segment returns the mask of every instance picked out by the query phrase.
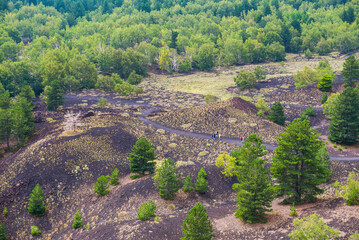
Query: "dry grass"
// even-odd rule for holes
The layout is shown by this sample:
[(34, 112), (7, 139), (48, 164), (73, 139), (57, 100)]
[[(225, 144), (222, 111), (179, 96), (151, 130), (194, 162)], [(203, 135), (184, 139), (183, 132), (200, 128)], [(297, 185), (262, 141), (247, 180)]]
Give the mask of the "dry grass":
[(344, 58), (337, 53), (334, 53), (329, 56), (316, 56), (309, 60), (304, 57), (304, 55), (292, 54), (287, 54), (287, 62), (277, 63), (266, 63), (255, 65), (254, 64), (241, 66), (236, 66), (228, 68), (218, 68), (212, 72), (197, 72), (193, 74), (187, 75), (174, 74), (174, 75), (152, 75), (144, 81), (150, 81), (151, 85), (159, 88), (163, 87), (170, 91), (174, 91), (205, 95), (212, 94), (223, 100), (233, 97), (235, 96), (225, 89), (235, 86), (234, 79), (236, 73), (242, 69), (252, 71), (255, 66), (260, 66), (267, 71), (267, 78), (280, 77), (292, 75), (301, 70), (306, 66), (313, 68), (318, 65), (319, 61), (327, 59), (335, 72), (341, 72)]

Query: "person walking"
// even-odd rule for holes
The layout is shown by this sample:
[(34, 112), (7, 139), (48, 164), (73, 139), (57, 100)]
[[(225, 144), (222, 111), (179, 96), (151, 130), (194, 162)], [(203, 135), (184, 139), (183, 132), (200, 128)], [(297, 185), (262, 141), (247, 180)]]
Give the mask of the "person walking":
[(212, 134), (211, 137), (212, 140), (214, 140), (214, 134)]
[(221, 135), (219, 134), (218, 133), (218, 138), (221, 139)]

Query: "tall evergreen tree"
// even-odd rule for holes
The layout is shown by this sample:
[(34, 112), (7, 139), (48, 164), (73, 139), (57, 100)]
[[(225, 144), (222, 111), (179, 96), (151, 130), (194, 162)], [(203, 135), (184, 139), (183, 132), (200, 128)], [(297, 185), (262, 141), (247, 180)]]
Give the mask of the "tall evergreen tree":
[(168, 158), (163, 162), (161, 166), (156, 169), (156, 174), (154, 177), (154, 184), (159, 191), (160, 193), (159, 192), (160, 197), (166, 200), (173, 200), (175, 194), (180, 188), (179, 181), (180, 183), (180, 173), (178, 173), (178, 169), (176, 167), (175, 163), (172, 159)]
[(48, 110), (53, 111), (57, 110), (57, 109), (60, 105), (64, 103), (63, 89), (61, 88), (60, 83), (58, 80), (54, 80), (56, 81), (52, 81), (48, 88), (48, 89), (45, 94), (46, 94), (46, 105)]
[(345, 86), (353, 86), (355, 82), (359, 79), (359, 61), (354, 57), (356, 56), (352, 55), (347, 58), (346, 58), (344, 63), (343, 66), (342, 74), (343, 76), (343, 80), (345, 84)]
[(11, 100), (9, 91), (5, 91), (2, 93), (0, 93), (0, 108), (5, 109), (11, 108), (10, 107), (10, 102)]
[(5, 227), (3, 223), (1, 221), (0, 224), (0, 240), (6, 240), (8, 235)]
[(326, 102), (328, 98), (328, 96), (326, 92), (324, 92), (322, 96), (321, 103), (322, 104), (326, 103)]
[(251, 223), (265, 221), (265, 212), (270, 211), (271, 203), (274, 197), (274, 193), (273, 188), (269, 179), (268, 170), (264, 167), (267, 163), (268, 160), (261, 158), (267, 154), (267, 153), (261, 139), (255, 134), (253, 134), (248, 136), (242, 147), (231, 152), (230, 156), (226, 155), (220, 155), (217, 159), (216, 166), (225, 169), (221, 172), (226, 176), (236, 176), (239, 183), (233, 184), (233, 188), (237, 193), (237, 197), (238, 207), (236, 211), (235, 216)]
[(279, 125), (284, 125), (285, 121), (284, 111), (282, 106), (280, 102), (278, 101), (276, 101), (271, 107), (270, 112), (267, 118), (269, 120)]
[(33, 190), (30, 196), (28, 208), (28, 211), (31, 215), (36, 216), (44, 216), (47, 206), (46, 206), (43, 204), (44, 200), (43, 191), (40, 185), (38, 183)]
[(359, 136), (359, 90), (351, 87), (347, 87), (339, 96), (337, 100), (334, 103), (333, 113), (332, 111), (331, 118), (329, 128), (329, 139), (334, 142), (346, 144), (353, 144), (359, 141)]
[[(251, 134), (246, 140), (241, 150), (240, 157), (242, 166), (241, 173), (242, 171), (241, 181), (233, 185), (233, 189), (237, 192), (237, 203), (238, 207), (235, 213), (235, 216), (251, 223), (266, 221), (265, 213), (271, 211), (271, 204), (274, 197), (274, 190), (269, 177), (269, 171), (264, 167), (268, 163), (267, 159), (261, 158), (267, 153), (264, 146), (262, 144), (262, 140), (255, 134)], [(245, 162), (245, 158), (249, 159)]]
[(154, 170), (156, 163), (153, 161), (156, 159), (156, 155), (155, 150), (151, 142), (150, 142), (145, 138), (140, 138), (133, 147), (131, 153), (129, 153), (129, 166), (131, 171), (135, 173), (140, 173), (145, 174), (146, 170), (152, 174)]
[(326, 182), (332, 171), (328, 168), (331, 163), (323, 158), (318, 158), (317, 156), (326, 143), (318, 139), (319, 133), (311, 128), (308, 120), (295, 119), (278, 138), (278, 148), (274, 149), (275, 154), (273, 160), (271, 170), (273, 177), (277, 179), (277, 184), (278, 196), (290, 196), (290, 198), (285, 200), (288, 202), (300, 202), (304, 200), (314, 200), (316, 196), (324, 191), (318, 187), (321, 183)]
[(181, 238), (181, 240), (211, 240), (215, 235), (211, 222), (206, 212), (206, 208), (200, 203), (198, 202), (193, 208), (189, 210), (183, 223), (183, 226), (181, 227), (184, 237)]

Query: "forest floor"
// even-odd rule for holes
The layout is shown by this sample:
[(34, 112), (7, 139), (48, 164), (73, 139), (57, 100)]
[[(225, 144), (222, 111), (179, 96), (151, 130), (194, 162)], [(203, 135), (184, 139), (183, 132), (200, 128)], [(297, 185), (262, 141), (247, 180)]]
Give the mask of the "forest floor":
[[(280, 205), (281, 199), (273, 200), (273, 211), (268, 214), (268, 222), (264, 224), (246, 224), (233, 216), (236, 206), (236, 193), (231, 189), (235, 179), (225, 178), (214, 164), (219, 154), (227, 153), (237, 147), (230, 141), (212, 141), (209, 135), (214, 131), (220, 131), (228, 140), (255, 132), (263, 137), (265, 143), (274, 143), (274, 138), (285, 129), (257, 116), (253, 102), (235, 98), (205, 106), (203, 98), (207, 92), (192, 92), (184, 88), (177, 92), (167, 86), (158, 85), (157, 79), (168, 78), (170, 82), (176, 82), (178, 78), (160, 76), (155, 78), (151, 76), (142, 84), (146, 94), (134, 99), (121, 98), (117, 94), (98, 91), (85, 91), (66, 94), (66, 104), (56, 112), (48, 112), (41, 101), (36, 106), (37, 132), (29, 141), (29, 145), (16, 153), (0, 160), (0, 210), (8, 206), (8, 216), (0, 215), (0, 221), (5, 223), (10, 235), (10, 239), (30, 239), (30, 229), (33, 224), (43, 230), (40, 239), (150, 239), (179, 239), (181, 235), (181, 226), (187, 212), (198, 201), (205, 205), (217, 235), (214, 239), (288, 239), (288, 233), (293, 230), (293, 217), (289, 216), (289, 205)], [(208, 175), (209, 187), (208, 192), (202, 195), (193, 192), (188, 195), (179, 190), (174, 201), (165, 201), (160, 199), (154, 186), (152, 176), (147, 176), (131, 181), (127, 157), (133, 145), (139, 137), (146, 137), (152, 142), (156, 149), (158, 164), (169, 157), (175, 160), (181, 174), (181, 179), (188, 175), (195, 179), (200, 168), (204, 167)], [(359, 219), (359, 206), (345, 206), (344, 201), (335, 195), (332, 184), (337, 180), (344, 184), (349, 172), (359, 169), (359, 159), (345, 162), (346, 157), (354, 157), (359, 155), (358, 145), (340, 152), (328, 143), (328, 148), (332, 156), (340, 157), (341, 161), (332, 161), (333, 179), (321, 186), (325, 191), (315, 203), (308, 203), (297, 206), (298, 217), (308, 216), (313, 213), (319, 214), (327, 224), (339, 230), (342, 239), (346, 239), (358, 229)], [(316, 116), (310, 119), (314, 127), (325, 135), (328, 122), (321, 112), (318, 95), (312, 85), (299, 91), (294, 89), (292, 77), (282, 77), (268, 75), (266, 83), (260, 83), (256, 91), (234, 93), (253, 98), (264, 88), (274, 90), (262, 93), (268, 103), (278, 99), (286, 101), (285, 113), (289, 121), (296, 117), (307, 106), (315, 106)], [(38, 182), (42, 186), (48, 207), (46, 215), (40, 218), (31, 217), (26, 209), (30, 192)], [(103, 197), (98, 197), (93, 190), (93, 186), (99, 176), (109, 174), (116, 166), (120, 171), (120, 185), (110, 187), (111, 192)], [(136, 212), (142, 203), (151, 200), (156, 202), (159, 221), (155, 222), (153, 218), (148, 221), (138, 221)], [(64, 114), (68, 111), (81, 112), (83, 117), (81, 123), (74, 134), (63, 131)], [(77, 230), (72, 229), (73, 218), (77, 210), (82, 211), (84, 228)], [(232, 96), (234, 83), (220, 85), (225, 96)], [(100, 97), (106, 98), (110, 104), (106, 107), (101, 109), (95, 104)], [(191, 81), (196, 81), (196, 74), (186, 76)], [(268, 153), (267, 157), (271, 159), (273, 153)], [(200, 73), (217, 75), (214, 73)], [(290, 85), (282, 89), (283, 85)]]

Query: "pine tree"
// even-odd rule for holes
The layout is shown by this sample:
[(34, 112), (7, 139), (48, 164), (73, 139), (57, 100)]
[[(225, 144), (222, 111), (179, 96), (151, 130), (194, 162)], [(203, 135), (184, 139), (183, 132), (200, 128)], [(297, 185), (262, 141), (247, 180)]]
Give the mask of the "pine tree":
[(208, 181), (206, 179), (207, 174), (203, 168), (202, 167), (198, 173), (198, 175), (197, 182), (195, 186), (196, 191), (197, 191), (202, 194), (203, 194), (207, 191), (208, 185)]
[(30, 196), (28, 210), (29, 213), (34, 216), (43, 216), (45, 215), (45, 211), (47, 207), (43, 204), (44, 200), (43, 191), (40, 185), (38, 183), (33, 190)]
[(181, 238), (181, 240), (211, 240), (215, 235), (211, 222), (208, 217), (207, 212), (206, 214), (206, 209), (202, 204), (198, 202), (193, 208), (189, 210), (183, 223), (183, 225), (181, 228), (184, 237)]
[(110, 179), (110, 184), (113, 185), (118, 185), (119, 183), (119, 176), (118, 178), (119, 171), (116, 167), (111, 174)]
[(156, 159), (156, 155), (155, 150), (153, 147), (152, 143), (150, 142), (145, 138), (140, 138), (133, 147), (131, 153), (129, 153), (129, 166), (131, 171), (135, 173), (140, 173), (145, 174), (146, 170), (147, 171), (151, 174), (154, 172), (155, 164), (157, 164), (153, 161)]
[(295, 119), (278, 138), (278, 148), (274, 150), (275, 154), (273, 160), (271, 170), (273, 177), (277, 179), (277, 185), (278, 195), (281, 196), (286, 195), (291, 197), (285, 201), (298, 203), (304, 200), (314, 200), (316, 196), (324, 191), (317, 186), (326, 181), (331, 173), (330, 169), (328, 169), (330, 162), (322, 158), (317, 158), (319, 151), (324, 147), (325, 143), (318, 139), (319, 133), (311, 128), (308, 120)]
[(339, 96), (337, 100), (334, 102), (334, 106), (330, 121), (329, 130), (329, 139), (334, 142), (338, 143), (347, 144), (354, 144), (358, 142), (359, 128), (359, 90), (351, 87), (347, 87)]
[(187, 175), (185, 179), (183, 181), (183, 185), (182, 190), (186, 193), (187, 193), (195, 189), (194, 186), (194, 185), (190, 176), (191, 175)]
[(9, 151), (10, 147), (10, 138), (12, 133), (13, 125), (13, 120), (12, 122), (13, 117), (12, 110), (10, 109), (1, 109), (0, 107), (0, 130), (1, 128), (0, 135), (0, 140), (5, 141), (7, 145), (7, 148)]
[(94, 190), (99, 196), (103, 196), (109, 193), (109, 187), (108, 182), (109, 184), (109, 179), (107, 177), (102, 175), (97, 180), (94, 186)]
[(327, 74), (324, 74), (321, 79), (317, 86), (320, 91), (324, 92), (328, 92), (332, 90), (332, 84), (333, 80), (331, 76)]
[(165, 199), (166, 200), (173, 200), (175, 194), (180, 188), (179, 184), (180, 180), (180, 178), (179, 180), (180, 174), (177, 169), (175, 163), (172, 159), (168, 158), (163, 162), (161, 166), (156, 169), (156, 174), (154, 177), (154, 184), (156, 187), (160, 192), (159, 194), (161, 198)]
[(35, 94), (33, 90), (30, 85), (26, 85), (21, 88), (20, 97), (24, 97), (28, 102), (32, 103), (35, 99)]
[(73, 227), (74, 229), (81, 228), (83, 225), (82, 220), (82, 216), (80, 212), (81, 211), (77, 211), (74, 218)]
[(0, 224), (0, 240), (5, 240), (7, 239), (7, 235), (8, 235), (5, 227), (3, 223), (1, 221)]
[(272, 106), (270, 110), (270, 112), (267, 118), (269, 120), (275, 123), (280, 125), (284, 125), (285, 121), (284, 111), (282, 106), (280, 102), (278, 101), (276, 101)]
[(345, 86), (353, 86), (353, 85), (359, 77), (359, 62), (355, 57), (354, 55), (349, 56), (351, 57), (346, 58), (344, 63), (343, 66), (342, 74), (343, 76), (343, 80), (345, 84)]
[(53, 80), (45, 93), (46, 95), (46, 105), (48, 110), (53, 111), (57, 110), (57, 109), (60, 105), (64, 103), (63, 89), (61, 88), (60, 84), (61, 83), (57, 80), (54, 81)]
[(11, 100), (9, 91), (6, 91), (0, 94), (0, 108), (5, 109), (11, 108), (10, 107), (10, 102)]
[(328, 97), (327, 93), (325, 92), (324, 92), (321, 100), (321, 104), (323, 104), (327, 101)]

